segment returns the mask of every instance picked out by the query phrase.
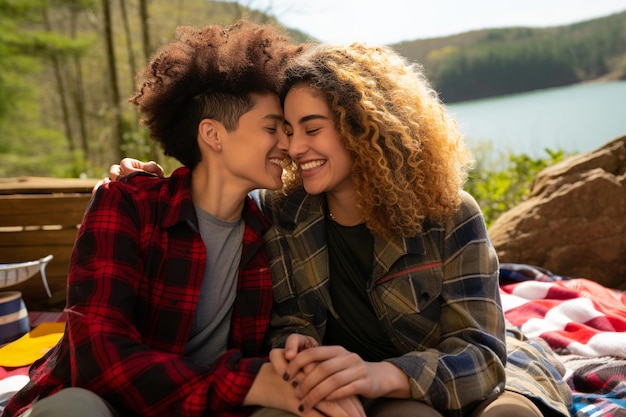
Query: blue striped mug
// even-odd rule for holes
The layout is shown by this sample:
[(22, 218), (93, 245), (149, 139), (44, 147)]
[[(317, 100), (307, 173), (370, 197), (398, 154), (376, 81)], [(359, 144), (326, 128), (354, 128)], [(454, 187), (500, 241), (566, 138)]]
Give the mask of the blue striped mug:
[(0, 345), (14, 341), (30, 331), (30, 324), (27, 310), (23, 300), (21, 292), (17, 291), (10, 291), (6, 292), (0, 292)]

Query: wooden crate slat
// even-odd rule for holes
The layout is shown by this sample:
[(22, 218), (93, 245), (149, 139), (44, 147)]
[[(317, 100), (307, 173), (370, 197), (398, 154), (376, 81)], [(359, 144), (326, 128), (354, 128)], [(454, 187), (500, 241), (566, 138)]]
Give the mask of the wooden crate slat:
[(9, 178), (0, 178), (0, 194), (27, 194), (35, 193), (39, 194), (62, 193), (90, 193), (95, 185), (100, 180), (96, 179), (64, 178), (36, 177), (11, 177)]
[(15, 226), (44, 225), (65, 225), (80, 224), (91, 195), (79, 194), (71, 195), (61, 194), (59, 195), (18, 195), (0, 196), (0, 227)]
[[(0, 232), (0, 249), (3, 253), (11, 248), (18, 253), (39, 251), (43, 248), (65, 247), (70, 246), (70, 251), (77, 234), (77, 228), (68, 226), (68, 228), (57, 230), (33, 230), (4, 232)], [(10, 262), (20, 262), (24, 260), (16, 260)], [(7, 262), (0, 257), (0, 262)]]
[(41, 258), (49, 254), (55, 256), (46, 267), (46, 275), (53, 296), (50, 300), (46, 293), (39, 273), (26, 281), (8, 288), (21, 292), (28, 309), (41, 310), (64, 308), (67, 277), (72, 251), (77, 232), (87, 206), (92, 196), (91, 192), (98, 179), (64, 179), (37, 177), (0, 178), (0, 263), (24, 262)]

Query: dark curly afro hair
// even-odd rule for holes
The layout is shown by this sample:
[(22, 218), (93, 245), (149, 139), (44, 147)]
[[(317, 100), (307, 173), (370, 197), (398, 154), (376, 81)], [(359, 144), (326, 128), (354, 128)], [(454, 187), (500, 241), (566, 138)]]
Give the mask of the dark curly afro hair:
[(240, 21), (229, 27), (213, 25), (199, 29), (185, 26), (178, 28), (175, 40), (163, 46), (155, 55), (150, 62), (138, 75), (139, 89), (129, 101), (137, 106), (143, 117), (142, 123), (148, 127), (151, 138), (160, 143), (166, 155), (174, 157), (192, 169), (200, 160), (200, 152), (197, 143), (197, 127), (202, 118), (213, 118), (223, 123), (228, 130), (236, 129), (240, 116), (252, 108), (254, 103), (251, 93), (276, 92), (280, 91), (283, 69), (288, 61), (300, 52), (302, 47), (294, 44), (274, 26), (257, 24), (247, 21)]

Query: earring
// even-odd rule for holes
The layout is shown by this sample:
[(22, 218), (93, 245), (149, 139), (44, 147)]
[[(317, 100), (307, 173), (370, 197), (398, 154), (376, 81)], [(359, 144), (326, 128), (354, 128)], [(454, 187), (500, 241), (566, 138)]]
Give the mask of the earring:
[(217, 144), (217, 151), (220, 152), (221, 152), (222, 149), (221, 144)]

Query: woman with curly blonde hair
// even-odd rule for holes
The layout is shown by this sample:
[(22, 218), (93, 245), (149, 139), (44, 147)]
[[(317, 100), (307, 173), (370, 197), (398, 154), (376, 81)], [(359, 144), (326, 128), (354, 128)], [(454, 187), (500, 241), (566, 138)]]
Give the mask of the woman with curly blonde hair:
[(273, 225), (265, 236), (274, 286), (274, 311), (267, 340), (276, 348), (269, 354), (275, 369), (291, 382), (305, 412), (322, 399), (331, 400), (352, 394), (364, 398), (368, 416), (465, 416), (473, 413), (482, 417), (540, 417), (543, 413), (568, 416), (569, 390), (541, 349), (519, 340), (507, 331), (499, 297), (498, 260), (487, 235), (481, 211), (473, 198), (461, 189), (472, 161), (458, 128), (417, 64), (411, 64), (389, 48), (360, 45), (318, 45), (296, 57), (288, 67), (282, 95), (291, 164), (286, 168), (283, 194), (261, 192), (263, 209), (272, 217)]
[[(371, 232), (383, 236), (412, 236), (421, 231), (424, 219), (439, 221), (451, 216), (458, 208), (460, 201), (459, 190), (465, 182), (472, 160), (454, 120), (451, 120), (417, 64), (407, 65), (403, 58), (382, 48), (369, 48), (363, 45), (355, 45), (350, 49), (342, 47), (320, 46), (291, 66), (288, 73), (287, 90), (293, 85), (303, 82), (326, 100), (337, 131), (351, 159), (351, 176), (356, 194), (356, 203), (360, 209), (359, 221), (363, 221)], [(301, 183), (301, 166), (297, 162), (287, 167), (293, 180), (285, 183), (287, 193)], [(313, 68), (323, 62), (324, 69)], [(313, 79), (309, 72), (319, 72)], [(343, 213), (332, 213), (337, 216)]]

